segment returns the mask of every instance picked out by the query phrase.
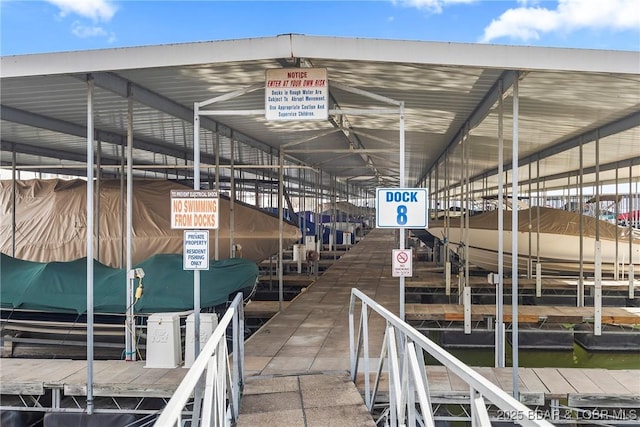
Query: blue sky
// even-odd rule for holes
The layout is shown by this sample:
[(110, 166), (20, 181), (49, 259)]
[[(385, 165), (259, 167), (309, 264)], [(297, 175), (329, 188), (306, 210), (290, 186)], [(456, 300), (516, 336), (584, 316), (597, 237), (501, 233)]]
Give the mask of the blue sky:
[(44, 1), (0, 0), (0, 54), (8, 55), (122, 47), (271, 36), (288, 33), (299, 33), (308, 35), (521, 45), (625, 50), (640, 50), (640, 0), (517, 0), (513, 1), (461, 0), (290, 1), (197, 1), (55, 0)]

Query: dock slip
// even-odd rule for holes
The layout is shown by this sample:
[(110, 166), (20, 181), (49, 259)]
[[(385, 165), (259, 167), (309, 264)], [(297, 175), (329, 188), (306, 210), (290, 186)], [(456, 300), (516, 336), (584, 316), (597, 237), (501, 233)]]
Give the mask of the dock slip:
[[(326, 425), (328, 413), (336, 423), (340, 420), (358, 420), (344, 425), (372, 425), (362, 397), (364, 386), (363, 374), (358, 375), (355, 386), (347, 377), (350, 371), (349, 308), (352, 288), (357, 288), (393, 313), (399, 313), (399, 279), (391, 276), (391, 254), (396, 244), (393, 230), (374, 229), (325, 271), (317, 280), (290, 302), (245, 342), (244, 353), (245, 388), (240, 405), (239, 425)], [(640, 370), (624, 370), (557, 368), (518, 368), (519, 399), (525, 404), (542, 411), (562, 405), (568, 408), (620, 410), (626, 421), (638, 421), (640, 414)], [(7, 396), (35, 399), (46, 395), (54, 398), (53, 407), (44, 410), (66, 409), (61, 406), (61, 398), (74, 397), (81, 407), (86, 391), (86, 361), (63, 360), (2, 359), (0, 363), (0, 386), (3, 397), (2, 410), (7, 410)], [(121, 398), (165, 398), (172, 395), (187, 372), (185, 368), (166, 369), (144, 368), (144, 362), (95, 361), (94, 393), (98, 397), (108, 399), (107, 405)], [(468, 384), (446, 367), (431, 364), (427, 369), (429, 392), (434, 408), (469, 401), (470, 391)], [(510, 393), (512, 389), (512, 368), (481, 367), (473, 368), (489, 382)], [(374, 358), (379, 356), (387, 323), (382, 317), (371, 314), (368, 324), (368, 343)], [(383, 376), (378, 402), (384, 405), (389, 396), (389, 387)], [(375, 362), (370, 369), (375, 370)]]
[[(245, 348), (245, 372), (248, 385), (255, 379), (313, 375), (341, 373), (349, 371), (349, 339), (348, 322), (349, 296), (351, 288), (357, 288), (394, 313), (399, 313), (399, 293), (398, 278), (391, 277), (391, 252), (395, 244), (393, 231), (375, 229), (330, 267), (311, 285), (291, 302), (283, 304), (283, 309), (246, 341)], [(582, 407), (603, 405), (609, 407), (640, 407), (640, 370), (579, 369), (575, 368), (519, 368), (520, 399), (525, 403), (537, 407), (560, 401)], [(433, 402), (454, 404), (469, 396), (469, 386), (444, 366), (428, 366), (429, 389)], [(476, 370), (491, 382), (508, 392), (512, 391), (512, 368), (481, 367)], [(376, 351), (381, 347), (385, 326), (383, 319), (372, 316), (369, 325), (369, 346)], [(258, 301), (253, 308), (249, 303), (246, 308), (247, 317), (254, 309), (263, 313), (279, 308), (277, 302), (262, 303)], [(356, 382), (362, 393), (363, 382), (361, 375)], [(407, 316), (415, 311), (409, 303)], [(424, 311), (429, 312), (429, 305), (421, 305)], [(381, 389), (388, 389), (388, 385), (383, 381)], [(634, 417), (637, 412), (629, 412), (629, 417)]]

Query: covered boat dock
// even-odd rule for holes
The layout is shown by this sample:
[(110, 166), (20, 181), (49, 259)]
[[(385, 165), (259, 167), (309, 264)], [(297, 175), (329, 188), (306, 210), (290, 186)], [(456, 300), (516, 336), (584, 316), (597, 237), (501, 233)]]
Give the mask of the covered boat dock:
[[(376, 189), (395, 188), (427, 189), (426, 217), (442, 217), (445, 226), (429, 256), (443, 272), (439, 283), (450, 297), (451, 280), (458, 280), (455, 309), (472, 316), (474, 308), (463, 301), (473, 295), (474, 265), (469, 235), (471, 211), (492, 209), (486, 201), (494, 196), (500, 217), (495, 233), (497, 266), (491, 277), (496, 297), (494, 327), (503, 338), (507, 321), (527, 314), (519, 309), (520, 281), (547, 289), (535, 265), (540, 265), (535, 222), (528, 223), (525, 269), (507, 249), (525, 241), (522, 233), (505, 225), (505, 215), (518, 225), (518, 209), (507, 210), (507, 200), (528, 200), (531, 207), (576, 207), (581, 214), (586, 201), (595, 198), (594, 216), (600, 217), (601, 201), (612, 195), (617, 201), (613, 216), (638, 210), (640, 177), (640, 52), (608, 51), (322, 37), (288, 34), (265, 38), (0, 57), (0, 133), (3, 169), (12, 175), (1, 196), (0, 250), (11, 257), (22, 253), (25, 234), (19, 229), (27, 211), (18, 210), (17, 183), (31, 173), (87, 178), (85, 219), (74, 224), (85, 231), (87, 260), (103, 256), (94, 252), (94, 236), (101, 237), (100, 213), (111, 208), (122, 226), (116, 260), (120, 268), (132, 270), (133, 181), (148, 179), (177, 183), (197, 191), (212, 190), (227, 197), (225, 224), (230, 233), (221, 252), (241, 256), (243, 246), (233, 239), (241, 202), (259, 209), (277, 209), (279, 242), (273, 258), (278, 290), (277, 315), (246, 342), (247, 394), (252, 382), (284, 375), (297, 377), (295, 391), (288, 382), (274, 386), (280, 392), (305, 396), (301, 375), (339, 373), (329, 381), (340, 381), (349, 362), (344, 323), (351, 289), (357, 287), (403, 320), (420, 313), (445, 316), (406, 299), (411, 280), (390, 277), (391, 250), (409, 246), (407, 230), (376, 229)], [(506, 341), (496, 340), (496, 366), (479, 369), (503, 389), (536, 406), (560, 400), (588, 407), (598, 401), (636, 409), (640, 390), (624, 380), (637, 377), (637, 371), (591, 371), (520, 367), (518, 361), (518, 322), (512, 322), (513, 369), (506, 366)], [(602, 272), (604, 238), (597, 223), (592, 237), (583, 214), (577, 216), (574, 278), (573, 305), (581, 319), (593, 319), (594, 337), (601, 334), (609, 318), (624, 319), (618, 307), (606, 307), (606, 279), (622, 283), (626, 306), (636, 304), (638, 245), (632, 220), (624, 224), (625, 235), (615, 236), (613, 270)], [(298, 265), (285, 259), (284, 210), (330, 216), (330, 245), (337, 245), (337, 234), (373, 229), (339, 259), (317, 259), (326, 271), (292, 302), (284, 301), (285, 266), (293, 271)], [(76, 408), (92, 413), (101, 393), (102, 365), (93, 365), (92, 326), (89, 322), (86, 369), (74, 363), (37, 361), (25, 376), (9, 367), (26, 361), (1, 359), (2, 391), (13, 396), (44, 393), (55, 398), (65, 391), (76, 397)], [(113, 361), (121, 375), (109, 390), (131, 381), (136, 397), (146, 381), (179, 380), (178, 370), (156, 374), (128, 371), (143, 366), (131, 349), (136, 339), (128, 334), (126, 352), (129, 362)], [(434, 402), (471, 391), (438, 367), (430, 367)], [(310, 105), (285, 102), (286, 95), (278, 85), (315, 86)], [(101, 184), (109, 178), (119, 183), (120, 206), (100, 205)], [(87, 262), (87, 317), (93, 320), (93, 263)], [(317, 237), (306, 235), (299, 245), (320, 250)], [(337, 208), (341, 202), (355, 207), (344, 222)], [(449, 232), (455, 214), (460, 238), (455, 242)], [(381, 322), (372, 325), (372, 336), (382, 341)], [(194, 308), (199, 312), (198, 281), (194, 279)], [(512, 305), (504, 304), (505, 287), (511, 284)], [(306, 213), (293, 221), (306, 231)], [(594, 270), (585, 269), (584, 260), (593, 258)], [(635, 310), (624, 308), (633, 323)]]

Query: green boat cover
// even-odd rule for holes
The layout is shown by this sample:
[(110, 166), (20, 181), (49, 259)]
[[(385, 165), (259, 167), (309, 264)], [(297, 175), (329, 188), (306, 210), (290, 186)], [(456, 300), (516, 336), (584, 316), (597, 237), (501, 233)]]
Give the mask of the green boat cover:
[[(5, 308), (27, 309), (59, 313), (86, 313), (86, 279), (87, 263), (85, 258), (67, 262), (55, 262), (43, 263), (21, 260), (1, 253), (0, 264), (0, 307)], [(144, 270), (145, 274), (143, 280), (144, 294), (133, 306), (136, 313), (150, 313), (184, 311), (193, 309), (193, 271), (184, 271), (182, 256), (177, 254), (157, 254), (135, 266)], [(234, 258), (217, 261), (210, 260), (210, 270), (201, 270), (201, 308), (212, 307), (225, 302), (240, 290), (253, 287), (258, 277), (258, 268), (255, 262), (240, 258)], [(123, 314), (126, 310), (126, 270), (108, 267), (94, 260), (94, 312)], [(134, 284), (136, 289), (139, 281), (136, 277)]]

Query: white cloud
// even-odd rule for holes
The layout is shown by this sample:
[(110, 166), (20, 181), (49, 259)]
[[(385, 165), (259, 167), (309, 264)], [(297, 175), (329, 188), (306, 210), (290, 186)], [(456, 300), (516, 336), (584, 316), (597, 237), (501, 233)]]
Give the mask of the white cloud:
[(528, 7), (526, 1), (522, 2), (525, 6), (507, 10), (499, 18), (492, 21), (490, 25), (485, 28), (481, 42), (489, 42), (498, 38), (507, 37), (525, 41), (539, 39), (541, 33), (558, 32), (568, 32), (585, 29), (636, 30), (640, 29), (640, 0), (559, 0), (556, 9), (549, 9), (542, 7)]
[(101, 36), (107, 36), (107, 31), (103, 28), (99, 26), (88, 26), (84, 25), (77, 21), (72, 24), (71, 32), (76, 36), (80, 38), (87, 38)]
[(478, 0), (394, 0), (393, 3), (398, 3), (405, 6), (409, 7), (413, 7), (433, 13), (438, 14), (442, 13), (443, 7), (451, 4), (470, 3), (477, 1)]
[(107, 22), (115, 15), (117, 8), (113, 3), (108, 0), (47, 0), (59, 8), (61, 16), (65, 17), (71, 14), (75, 14), (85, 18), (90, 18), (95, 22), (102, 21)]

